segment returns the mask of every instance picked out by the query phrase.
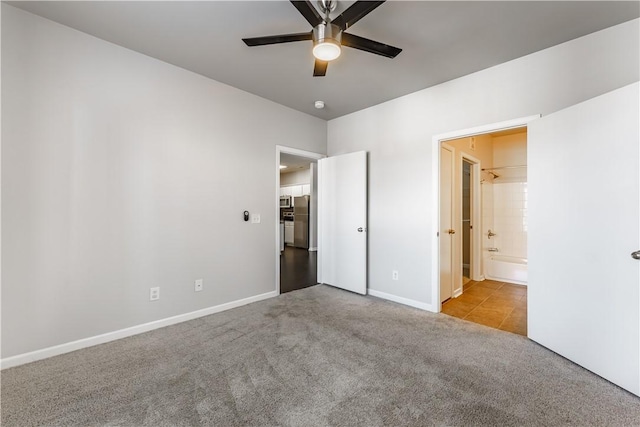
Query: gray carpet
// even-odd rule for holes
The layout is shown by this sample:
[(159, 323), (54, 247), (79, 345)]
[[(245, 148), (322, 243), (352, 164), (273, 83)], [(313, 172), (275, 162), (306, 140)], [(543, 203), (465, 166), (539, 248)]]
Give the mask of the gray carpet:
[(619, 426), (640, 425), (640, 399), (522, 337), (445, 316), (428, 313), (370, 297), (364, 297), (321, 285), (148, 333), (3, 371), (2, 374), (2, 426), (272, 426), (487, 425), (578, 425)]

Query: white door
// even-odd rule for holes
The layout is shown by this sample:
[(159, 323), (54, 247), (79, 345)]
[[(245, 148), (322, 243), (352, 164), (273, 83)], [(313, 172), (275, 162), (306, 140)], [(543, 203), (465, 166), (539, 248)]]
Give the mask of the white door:
[(639, 97), (640, 85), (636, 83), (579, 104), (530, 123), (528, 130), (529, 228), (528, 334), (531, 339), (635, 394), (640, 396), (640, 262), (630, 255), (640, 249), (640, 200)]
[(318, 160), (318, 172), (319, 192), (318, 197), (319, 225), (318, 282), (361, 294), (367, 293), (367, 182), (367, 168), (366, 151), (347, 154)]
[(453, 235), (455, 232), (453, 229), (453, 211), (452, 207), (453, 199), (454, 149), (446, 144), (441, 144), (440, 153), (440, 227), (439, 236), (440, 252), (440, 301), (442, 302), (452, 297), (453, 282), (454, 278), (453, 263)]

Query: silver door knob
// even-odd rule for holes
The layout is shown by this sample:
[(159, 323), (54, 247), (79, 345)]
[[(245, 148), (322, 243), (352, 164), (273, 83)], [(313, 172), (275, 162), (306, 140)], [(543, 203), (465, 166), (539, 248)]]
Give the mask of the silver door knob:
[(637, 259), (635, 260), (640, 260), (640, 250), (638, 251), (634, 251), (636, 252), (631, 253), (632, 258)]

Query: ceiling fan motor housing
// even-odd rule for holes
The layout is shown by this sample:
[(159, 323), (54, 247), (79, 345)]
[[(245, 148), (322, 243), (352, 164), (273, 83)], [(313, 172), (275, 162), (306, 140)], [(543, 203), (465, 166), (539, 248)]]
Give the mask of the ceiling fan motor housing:
[(342, 32), (341, 28), (333, 24), (322, 23), (317, 26), (313, 28), (313, 39), (314, 45), (325, 42), (331, 42), (340, 45), (342, 36)]
[(313, 50), (313, 54), (317, 60), (324, 61), (330, 61), (335, 59), (340, 56), (341, 50), (341, 44), (342, 32), (341, 28), (333, 24), (324, 22), (313, 28), (312, 36), (314, 45)]

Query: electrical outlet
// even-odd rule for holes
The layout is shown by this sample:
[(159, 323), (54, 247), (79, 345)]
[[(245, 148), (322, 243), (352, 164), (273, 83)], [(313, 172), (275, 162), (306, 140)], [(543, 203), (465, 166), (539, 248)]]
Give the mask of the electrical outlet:
[(158, 287), (153, 287), (155, 288), (150, 288), (150, 301), (154, 301), (159, 299), (160, 297), (160, 288)]
[(254, 223), (259, 223), (261, 222), (261, 218), (260, 214), (252, 214), (251, 217), (251, 222)]
[(203, 289), (203, 279), (196, 279), (194, 283), (194, 291), (197, 292), (202, 291)]
[(392, 273), (392, 280), (399, 280), (399, 274), (397, 270), (393, 270)]

